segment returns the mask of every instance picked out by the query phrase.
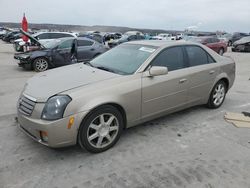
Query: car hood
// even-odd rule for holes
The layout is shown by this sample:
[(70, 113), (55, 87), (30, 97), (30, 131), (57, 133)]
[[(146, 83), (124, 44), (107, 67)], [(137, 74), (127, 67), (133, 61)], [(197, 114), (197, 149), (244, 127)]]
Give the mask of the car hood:
[(28, 57), (32, 56), (32, 58), (38, 57), (40, 55), (50, 51), (52, 49), (40, 48), (42, 49), (37, 49), (32, 51), (32, 50), (24, 52), (15, 53), (14, 56), (14, 58), (18, 59), (18, 57)]
[(77, 64), (66, 66), (43, 72), (44, 73), (39, 73), (35, 76), (29, 79), (26, 84), (24, 89), (24, 93), (29, 96), (35, 98), (39, 102), (46, 102), (48, 98), (54, 95), (73, 89), (95, 83), (104, 81), (113, 78), (122, 76), (117, 74), (97, 69), (83, 64), (83, 63)]
[(20, 29), (20, 31), (23, 35), (27, 36), (30, 40), (32, 42), (42, 47), (44, 47), (35, 37), (26, 32), (22, 29)]
[(245, 37), (239, 40), (234, 42), (234, 45), (236, 45), (248, 43), (250, 42), (250, 37)]

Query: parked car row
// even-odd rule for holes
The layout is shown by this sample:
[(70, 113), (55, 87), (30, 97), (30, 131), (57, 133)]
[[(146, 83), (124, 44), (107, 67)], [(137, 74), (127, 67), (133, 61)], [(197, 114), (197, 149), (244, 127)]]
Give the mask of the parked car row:
[[(174, 35), (167, 33), (161, 33), (156, 36), (152, 36), (149, 34), (144, 34), (139, 31), (130, 31), (123, 34), (119, 33), (103, 33), (96, 31), (94, 31), (76, 34), (67, 32), (39, 32), (34, 34), (25, 32), (22, 30), (18, 31), (11, 31), (4, 34), (3, 41), (12, 42), (14, 47), (17, 52), (24, 52), (22, 53), (17, 53), (13, 56), (18, 61), (18, 65), (26, 69), (32, 69), (39, 72), (52, 68), (71, 64), (84, 61), (88, 62), (97, 56), (105, 52), (109, 49), (126, 42), (142, 40), (157, 40), (166, 41), (185, 40), (200, 43), (210, 48), (222, 56), (227, 50), (227, 45), (238, 37), (244, 35), (240, 33), (232, 35), (225, 34), (218, 37), (214, 35), (208, 36), (203, 36), (207, 34), (204, 34), (197, 36), (190, 35), (188, 36), (182, 33), (178, 33)], [(249, 51), (250, 42), (249, 41), (249, 37), (243, 37), (242, 39), (234, 42), (232, 47), (232, 51)], [(24, 42), (20, 36), (25, 35), (29, 38), (28, 42)], [(16, 36), (20, 38), (18, 39), (14, 40)]]
[(12, 31), (8, 32), (2, 36), (2, 39), (3, 41), (13, 43), (14, 41), (15, 40), (21, 38), (22, 34), (21, 35), (20, 31)]

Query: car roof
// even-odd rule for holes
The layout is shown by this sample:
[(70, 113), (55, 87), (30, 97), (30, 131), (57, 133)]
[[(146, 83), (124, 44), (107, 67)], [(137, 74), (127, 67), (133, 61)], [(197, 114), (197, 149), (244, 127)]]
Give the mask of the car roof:
[(74, 33), (66, 32), (55, 32), (51, 31), (47, 32), (46, 31), (42, 31), (40, 32), (34, 33), (35, 36), (46, 33), (50, 33), (63, 34), (68, 34), (74, 36), (76, 35)]
[(186, 41), (172, 41), (156, 40), (142, 40), (138, 41), (135, 41), (127, 42), (127, 44), (145, 45), (150, 46), (159, 47), (157, 48), (164, 47), (172, 46), (181, 45), (197, 45), (197, 43)]

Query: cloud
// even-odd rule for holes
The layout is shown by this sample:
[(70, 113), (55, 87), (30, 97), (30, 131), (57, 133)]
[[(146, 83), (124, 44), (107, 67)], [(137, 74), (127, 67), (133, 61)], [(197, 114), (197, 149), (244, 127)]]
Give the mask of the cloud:
[(23, 12), (25, 12), (29, 22), (38, 23), (56, 23), (69, 24), (92, 25), (111, 25), (135, 27), (146, 28), (174, 29), (183, 30), (190, 26), (196, 26), (198, 30), (206, 30), (211, 31), (222, 30), (226, 30), (231, 32), (236, 31), (241, 31), (250, 32), (250, 24), (249, 20), (250, 14), (250, 1), (248, 0), (191, 0), (170, 0), (142, 0), (83, 0), (73, 0), (69, 1), (55, 0), (45, 0), (41, 1), (27, 0), (23, 1), (17, 0), (0, 0), (0, 21), (11, 21), (18, 22), (21, 20)]

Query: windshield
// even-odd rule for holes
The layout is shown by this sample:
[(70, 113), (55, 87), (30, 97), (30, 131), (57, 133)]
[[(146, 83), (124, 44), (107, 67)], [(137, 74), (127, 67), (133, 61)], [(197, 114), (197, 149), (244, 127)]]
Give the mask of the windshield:
[(90, 62), (92, 66), (105, 70), (119, 74), (125, 75), (129, 74), (133, 74), (148, 58), (155, 50), (156, 48), (151, 46), (147, 46), (130, 44), (124, 44), (116, 47), (110, 50), (94, 59)]
[(60, 40), (55, 39), (53, 40), (48, 42), (44, 41), (38, 41), (46, 48), (51, 49), (57, 47), (55, 46), (59, 46), (57, 45), (62, 41)]

